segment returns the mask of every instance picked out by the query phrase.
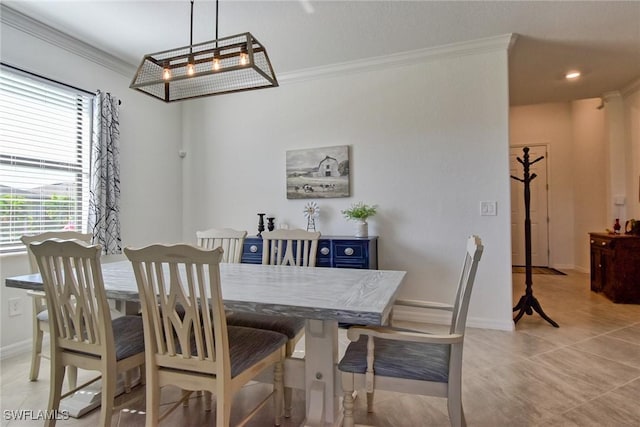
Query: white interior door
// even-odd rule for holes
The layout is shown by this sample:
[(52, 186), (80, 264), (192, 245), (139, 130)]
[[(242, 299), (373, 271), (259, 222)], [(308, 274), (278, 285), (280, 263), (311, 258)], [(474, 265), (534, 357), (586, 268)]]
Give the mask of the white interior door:
[[(530, 209), (532, 248), (532, 266), (549, 266), (548, 229), (548, 196), (547, 173), (547, 158), (546, 146), (529, 146), (529, 160), (532, 161), (544, 155), (543, 159), (530, 166), (530, 174), (536, 173), (537, 177), (530, 182), (531, 197), (530, 202)], [(525, 265), (525, 245), (524, 222), (525, 218), (524, 205), (524, 183), (511, 179), (512, 259), (512, 265)], [(524, 153), (521, 147), (510, 147), (510, 174), (519, 178), (523, 178), (523, 165), (517, 161), (518, 156), (523, 160)]]

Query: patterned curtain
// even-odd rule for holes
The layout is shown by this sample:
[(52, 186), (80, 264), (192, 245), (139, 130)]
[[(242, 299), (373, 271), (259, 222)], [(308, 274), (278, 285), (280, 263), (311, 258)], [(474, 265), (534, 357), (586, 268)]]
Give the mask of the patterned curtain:
[(122, 253), (120, 230), (119, 206), (120, 200), (119, 134), (119, 100), (109, 94), (98, 91), (94, 100), (93, 111), (93, 122), (91, 164), (90, 197), (88, 224), (88, 230), (93, 233), (93, 243), (102, 245), (104, 255)]

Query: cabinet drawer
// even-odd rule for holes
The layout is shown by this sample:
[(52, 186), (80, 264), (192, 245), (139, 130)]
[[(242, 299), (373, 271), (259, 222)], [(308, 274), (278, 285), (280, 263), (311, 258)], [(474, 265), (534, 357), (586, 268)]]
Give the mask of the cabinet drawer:
[(332, 257), (331, 242), (326, 240), (320, 240), (318, 245), (316, 263), (316, 267), (332, 267)]
[(369, 242), (357, 241), (339, 241), (334, 243), (333, 247), (334, 253), (334, 258), (338, 263), (338, 261), (343, 262), (349, 260), (356, 262), (365, 260), (366, 256), (366, 249)]
[[(340, 236), (329, 236), (319, 239), (316, 260), (316, 267), (372, 269), (377, 269), (377, 236), (366, 238), (355, 238)], [(250, 264), (262, 264), (263, 241), (260, 237), (254, 236), (246, 237), (243, 247), (242, 262)]]
[(590, 244), (592, 248), (602, 248), (607, 249), (611, 248), (612, 244), (612, 240), (607, 238), (602, 237), (592, 236), (590, 240)]
[(245, 240), (243, 247), (242, 262), (252, 264), (262, 264), (262, 252), (263, 248), (262, 243), (262, 239), (256, 238), (250, 238)]

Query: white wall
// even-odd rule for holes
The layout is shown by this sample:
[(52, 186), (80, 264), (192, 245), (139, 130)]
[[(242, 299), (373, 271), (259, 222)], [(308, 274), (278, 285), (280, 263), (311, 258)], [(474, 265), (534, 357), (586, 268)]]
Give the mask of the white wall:
[(613, 219), (607, 216), (607, 194), (608, 168), (606, 163), (608, 158), (605, 127), (605, 111), (596, 109), (601, 103), (600, 99), (586, 99), (572, 102), (573, 156), (571, 165), (574, 177), (573, 197), (574, 203), (574, 224), (575, 268), (585, 272), (590, 271), (590, 246), (588, 233), (613, 227)]
[(626, 211), (627, 215), (623, 221), (633, 218), (640, 221), (640, 79), (627, 90), (623, 92), (624, 108), (624, 118), (626, 133), (628, 140), (629, 154), (626, 158), (626, 167), (629, 172), (627, 176), (626, 195)]
[(550, 220), (549, 229), (550, 265), (557, 268), (572, 268), (575, 262), (574, 255), (574, 228), (573, 224), (574, 210), (574, 178), (572, 170), (573, 158), (572, 112), (570, 103), (549, 103), (533, 105), (510, 107), (510, 145), (522, 145), (545, 144), (549, 147), (547, 163), (549, 190), (549, 202), (548, 207)]
[(607, 200), (606, 194), (608, 159), (605, 129), (605, 111), (597, 108), (601, 101), (597, 98), (563, 103), (552, 103), (510, 107), (510, 141), (511, 145), (532, 144), (548, 144), (549, 219), (550, 265), (556, 268), (575, 269), (584, 272), (589, 272), (588, 231), (603, 231), (607, 227), (611, 227), (606, 218)]
[[(485, 248), (470, 309), (470, 325), (512, 330), (509, 210), (507, 49), (428, 60), (415, 64), (375, 69), (333, 77), (319, 77), (308, 81), (284, 82), (280, 88), (203, 99), (183, 105), (185, 156), (184, 163), (184, 236), (193, 238), (196, 230), (216, 226), (227, 226), (256, 232), (257, 212), (267, 212), (293, 227), (304, 227), (303, 200), (287, 200), (285, 190), (285, 154), (287, 150), (349, 144), (352, 188), (350, 198), (317, 200), (321, 210), (318, 228), (325, 235), (352, 235), (354, 226), (341, 217), (340, 211), (356, 201), (379, 204), (379, 214), (370, 220), (369, 234), (379, 235), (379, 268), (408, 271), (401, 296), (449, 301), (453, 298), (467, 235), (475, 233), (483, 238)], [(498, 202), (498, 216), (481, 218), (479, 204), (485, 200)]]
[[(182, 236), (182, 196), (181, 165), (177, 152), (181, 144), (181, 106), (168, 106), (128, 88), (131, 77), (117, 73), (77, 55), (7, 25), (1, 25), (1, 57), (2, 61), (29, 71), (91, 91), (98, 89), (111, 93), (123, 101), (120, 111), (121, 149), (121, 213), (123, 245), (141, 245), (158, 241), (180, 241)], [(9, 289), (4, 286), (4, 278), (28, 272), (28, 262), (25, 254), (0, 256), (0, 310), (2, 323), (0, 344), (3, 356), (19, 350), (31, 336), (31, 308), (29, 299), (22, 290)], [(24, 314), (13, 317), (7, 317), (7, 298), (18, 297), (22, 299)]]

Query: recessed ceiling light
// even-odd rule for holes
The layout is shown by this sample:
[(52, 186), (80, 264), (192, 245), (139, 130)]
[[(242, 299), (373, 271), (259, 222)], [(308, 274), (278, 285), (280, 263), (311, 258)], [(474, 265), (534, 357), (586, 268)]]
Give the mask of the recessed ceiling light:
[(580, 77), (581, 73), (578, 71), (570, 71), (565, 75), (566, 79), (572, 80), (577, 78)]

